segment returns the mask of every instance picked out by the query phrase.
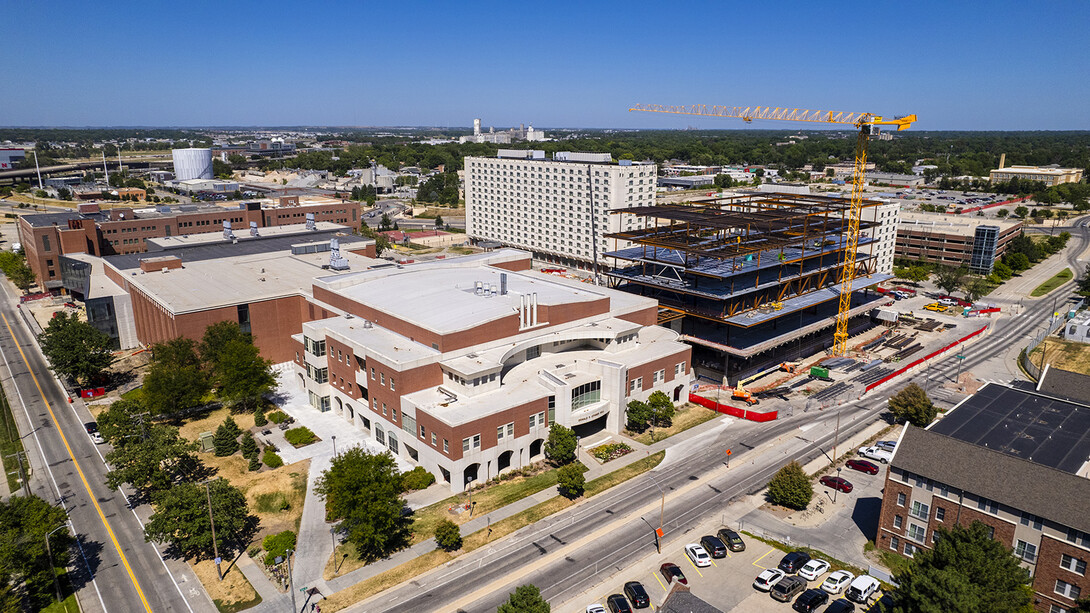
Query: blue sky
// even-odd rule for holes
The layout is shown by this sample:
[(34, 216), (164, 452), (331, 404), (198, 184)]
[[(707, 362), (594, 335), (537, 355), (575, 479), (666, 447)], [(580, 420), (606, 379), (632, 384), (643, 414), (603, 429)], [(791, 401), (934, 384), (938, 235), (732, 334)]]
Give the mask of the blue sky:
[[(216, 1), (52, 2), (6, 2), (0, 37), (4, 41), (2, 125), (144, 125), (169, 126), (244, 125), (470, 125), (474, 116), (497, 127), (531, 123), (537, 127), (742, 128), (742, 122), (626, 112), (633, 103), (765, 105), (894, 114), (916, 113), (922, 130), (1090, 130), (1090, 3), (1085, 0), (964, 2), (710, 2), (277, 2)], [(769, 121), (755, 128), (792, 128), (796, 125)]]

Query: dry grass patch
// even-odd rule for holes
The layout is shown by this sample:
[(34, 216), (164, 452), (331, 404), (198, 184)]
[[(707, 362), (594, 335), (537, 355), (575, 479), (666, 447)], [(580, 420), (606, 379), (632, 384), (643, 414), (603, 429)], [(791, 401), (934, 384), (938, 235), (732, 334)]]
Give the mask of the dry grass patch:
[(241, 430), (245, 431), (254, 427), (254, 417), (252, 413), (231, 414), (229, 408), (224, 407), (213, 410), (194, 419), (186, 421), (179, 429), (181, 436), (191, 441), (198, 441), (200, 432), (214, 432), (224, 421), (229, 413)]
[(693, 403), (687, 403), (677, 409), (670, 428), (654, 428), (654, 441), (652, 441), (652, 429), (637, 435), (626, 430), (625, 434), (634, 440), (645, 445), (649, 445), (679, 433), (722, 415), (720, 413)]
[(221, 566), (224, 571), (224, 577), (222, 581), (218, 581), (215, 566), (213, 560), (205, 560), (197, 563), (189, 562), (190, 566), (207, 591), (221, 613), (230, 613), (250, 608), (260, 603), (262, 599), (257, 593), (238, 567), (225, 560)]
[(1053, 368), (1090, 375), (1090, 344), (1069, 341), (1052, 337), (1049, 337), (1030, 354), (1029, 359), (1035, 365), (1041, 365), (1043, 350), (1045, 353), (1044, 358), (1045, 364), (1051, 364)]

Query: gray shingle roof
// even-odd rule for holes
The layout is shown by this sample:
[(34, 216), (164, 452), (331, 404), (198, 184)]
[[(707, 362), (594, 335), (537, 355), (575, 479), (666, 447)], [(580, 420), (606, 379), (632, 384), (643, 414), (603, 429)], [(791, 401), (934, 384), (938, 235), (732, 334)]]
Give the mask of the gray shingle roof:
[(1048, 364), (1041, 380), (1038, 385), (1037, 390), (1046, 394), (1075, 401), (1084, 404), (1090, 405), (1090, 376), (1078, 373), (1058, 369)]
[(659, 609), (659, 613), (723, 613), (720, 609), (693, 595), (688, 588), (679, 584), (675, 584), (672, 591)]

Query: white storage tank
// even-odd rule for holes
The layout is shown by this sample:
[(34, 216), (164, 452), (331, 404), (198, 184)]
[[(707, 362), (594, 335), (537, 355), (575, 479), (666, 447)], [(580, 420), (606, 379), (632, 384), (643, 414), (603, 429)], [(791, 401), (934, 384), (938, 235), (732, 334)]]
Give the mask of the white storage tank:
[(196, 179), (213, 179), (212, 152), (210, 148), (186, 148), (172, 150), (175, 179), (181, 181)]

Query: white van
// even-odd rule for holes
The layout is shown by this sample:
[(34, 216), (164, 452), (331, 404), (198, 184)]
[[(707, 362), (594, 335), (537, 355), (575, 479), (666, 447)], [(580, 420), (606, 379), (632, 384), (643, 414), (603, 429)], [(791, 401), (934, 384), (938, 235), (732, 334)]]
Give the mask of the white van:
[(861, 575), (853, 580), (844, 594), (848, 599), (864, 605), (870, 597), (877, 591), (880, 585), (877, 579), (868, 575)]

